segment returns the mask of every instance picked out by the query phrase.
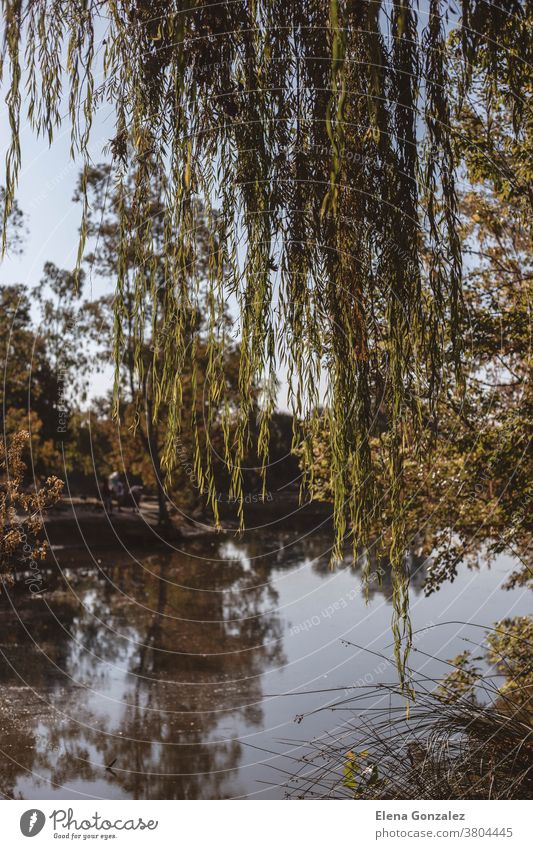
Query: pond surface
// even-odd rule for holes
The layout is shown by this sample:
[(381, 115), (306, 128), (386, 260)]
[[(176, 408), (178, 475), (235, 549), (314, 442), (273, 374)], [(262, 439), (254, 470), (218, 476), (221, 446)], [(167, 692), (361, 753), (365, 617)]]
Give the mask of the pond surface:
[[(254, 532), (240, 540), (228, 535), (186, 541), (182, 550), (150, 554), (58, 552), (43, 572), (40, 595), (31, 593), (22, 580), (5, 591), (0, 602), (0, 719), (1, 741), (0, 790), (5, 797), (34, 799), (119, 798), (282, 798), (300, 745), (334, 730), (354, 714), (324, 709), (352, 687), (396, 681), (395, 667), (377, 655), (392, 658), (390, 584), (371, 584), (369, 602), (365, 604), (359, 573), (348, 564), (331, 571), (328, 565), (329, 534)], [(527, 613), (530, 602), (525, 590), (505, 591), (501, 586), (516, 562), (502, 555), (490, 566), (475, 572), (461, 566), (456, 580), (428, 598), (423, 595), (424, 563), (413, 561), (411, 606), (416, 648), (410, 664), (424, 674), (439, 678), (448, 670), (443, 661), (483, 641), (483, 629), (502, 617)]]

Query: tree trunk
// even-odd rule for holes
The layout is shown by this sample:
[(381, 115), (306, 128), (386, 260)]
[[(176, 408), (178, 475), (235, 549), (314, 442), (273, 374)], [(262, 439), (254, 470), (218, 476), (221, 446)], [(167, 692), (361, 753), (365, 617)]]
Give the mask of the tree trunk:
[(163, 487), (162, 480), (162, 476), (157, 439), (154, 433), (153, 423), (151, 417), (151, 410), (149, 410), (150, 416), (148, 420), (148, 438), (150, 454), (153, 462), (156, 484), (159, 512), (158, 521), (160, 525), (168, 525), (170, 521), (166, 500), (166, 494)]
[(156, 482), (156, 487), (158, 502), (158, 523), (161, 525), (168, 525), (170, 521), (166, 500), (166, 494), (162, 482), (162, 475), (159, 452), (157, 434), (153, 421), (152, 414), (152, 401), (146, 400), (147, 437), (142, 433), (144, 442), (152, 460)]

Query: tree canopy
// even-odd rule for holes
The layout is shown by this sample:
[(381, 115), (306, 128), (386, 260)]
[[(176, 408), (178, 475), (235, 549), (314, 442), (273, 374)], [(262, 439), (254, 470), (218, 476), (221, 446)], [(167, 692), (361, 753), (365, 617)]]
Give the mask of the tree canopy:
[[(260, 0), (212, 3), (175, 0), (2, 0), (5, 33), (2, 59), (12, 140), (7, 156), (5, 221), (11, 213), (21, 161), (20, 132), (22, 119), (51, 141), (59, 127), (70, 121), (73, 154), (86, 159), (81, 191), (84, 200), (79, 253), (81, 262), (88, 229), (89, 140), (98, 109), (108, 104), (116, 123), (109, 145), (113, 191), (120, 221), (115, 304), (115, 358), (123, 357), (124, 327), (133, 327), (136, 367), (142, 374), (147, 299), (157, 304), (159, 343), (152, 361), (153, 418), (166, 408), (167, 448), (162, 462), (171, 475), (183, 413), (198, 415), (194, 391), (185, 410), (180, 375), (194, 372), (198, 352), (196, 315), (201, 283), (207, 285), (210, 306), (204, 386), (207, 434), (221, 417), (234, 497), (242, 492), (241, 464), (250, 436), (250, 414), (257, 385), (265, 386), (257, 445), (266, 466), (276, 370), (286, 368), (295, 427), (294, 441), (308, 458), (324, 406), (331, 456), (337, 556), (348, 532), (356, 549), (365, 544), (384, 495), (373, 486), (375, 461), (368, 436), (379, 411), (387, 459), (385, 490), (392, 517), (389, 551), (395, 582), (395, 606), (399, 622), (406, 610), (403, 456), (406, 444), (418, 445), (428, 423), (421, 411), (424, 404), (433, 416), (444, 385), (459, 395), (462, 388), (463, 301), (456, 173), (466, 155), (483, 167), (494, 154), (486, 140), (456, 131), (456, 114), (468, 103), (474, 116), (505, 108), (510, 116), (509, 138), (520, 141), (529, 127), (531, 3), (515, 0), (456, 2), (400, 0), (392, 5), (378, 0)], [(225, 399), (224, 350), (232, 342), (224, 319), (229, 302), (237, 312), (239, 412)], [(208, 267), (195, 267), (198, 199), (208, 221)], [(159, 221), (154, 222), (150, 186), (159, 181), (163, 200)], [(197, 446), (197, 463), (209, 480), (209, 450)], [(156, 229), (163, 232), (165, 271), (161, 281)], [(133, 266), (133, 298), (126, 297), (126, 277)], [(513, 190), (513, 171), (500, 178)]]

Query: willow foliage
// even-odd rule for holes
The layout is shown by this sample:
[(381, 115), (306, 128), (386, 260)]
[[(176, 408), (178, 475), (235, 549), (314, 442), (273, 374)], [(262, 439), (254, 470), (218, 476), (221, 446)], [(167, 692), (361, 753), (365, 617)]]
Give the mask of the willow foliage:
[[(169, 413), (164, 465), (171, 474), (182, 417), (196, 415), (197, 403), (183, 410), (179, 374), (195, 367), (198, 299), (206, 283), (209, 303), (208, 370), (204, 389), (207, 433), (215, 424), (212, 411), (221, 409), (234, 498), (240, 502), (242, 460), (248, 444), (255, 386), (274, 387), (277, 369), (285, 367), (295, 422), (294, 442), (309, 452), (321, 405), (327, 410), (335, 486), (336, 556), (349, 534), (355, 547), (366, 545), (383, 497), (391, 502), (395, 519), (388, 544), (394, 577), (395, 631), (399, 643), (407, 621), (401, 455), (420, 432), (422, 399), (433, 406), (445, 373), (461, 374), (461, 261), (457, 222), (453, 114), (458, 98), (467, 98), (474, 84), (481, 98), (505, 97), (510, 105), (516, 135), (523, 129), (528, 5), (514, 0), (453, 2), (400, 0), (393, 4), (377, 0), (256, 0), (209, 3), (187, 0), (2, 0), (4, 23), (3, 68), (12, 141), (7, 157), (5, 217), (9, 215), (21, 163), (20, 120), (51, 141), (59, 126), (70, 123), (73, 154), (88, 158), (92, 122), (101, 105), (111, 104), (117, 122), (110, 145), (116, 191), (124, 197), (116, 297), (116, 358), (120, 360), (125, 322), (135, 327), (139, 370), (144, 339), (150, 331), (145, 304), (158, 302), (164, 320), (158, 323), (153, 372), (156, 417), (163, 402)], [(239, 411), (225, 400), (223, 312), (229, 302), (236, 306), (240, 342)], [(165, 199), (166, 281), (162, 291), (156, 283), (149, 183), (161, 179)], [(382, 436), (389, 463), (389, 491), (374, 492), (369, 435), (379, 414), (386, 423)], [(206, 275), (195, 268), (195, 209), (201, 199), (210, 221), (210, 260)], [(265, 389), (260, 410), (259, 449), (266, 466), (272, 393)], [(216, 511), (210, 459), (197, 445), (195, 466)], [(135, 300), (130, 307), (122, 295), (132, 244), (136, 252)], [(81, 259), (86, 235), (85, 210), (80, 242)], [(132, 195), (125, 196), (133, 175)]]

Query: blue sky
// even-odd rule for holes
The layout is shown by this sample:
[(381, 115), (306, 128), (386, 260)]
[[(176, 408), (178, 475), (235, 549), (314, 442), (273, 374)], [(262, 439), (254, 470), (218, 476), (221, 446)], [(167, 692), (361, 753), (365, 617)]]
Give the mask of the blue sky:
[[(81, 168), (81, 159), (72, 160), (70, 156), (70, 131), (67, 124), (59, 129), (51, 147), (45, 139), (37, 139), (30, 128), (22, 122), (21, 131), (22, 163), (17, 194), (18, 202), (26, 217), (27, 232), (22, 256), (7, 256), (2, 263), (1, 271), (3, 284), (19, 282), (32, 286), (39, 281), (44, 263), (49, 260), (62, 268), (72, 268), (76, 262), (79, 223), (81, 210), (72, 200), (77, 178)], [(102, 149), (113, 133), (112, 115), (102, 113), (95, 122), (90, 150), (94, 163), (104, 160)], [(6, 133), (0, 156), (1, 163), (0, 183), (5, 183), (4, 163), (6, 150)], [(92, 282), (94, 296), (103, 292), (103, 282), (95, 278)], [(7, 125), (6, 109), (2, 108), (0, 116), (3, 126)]]

